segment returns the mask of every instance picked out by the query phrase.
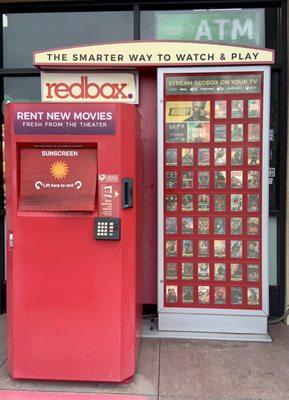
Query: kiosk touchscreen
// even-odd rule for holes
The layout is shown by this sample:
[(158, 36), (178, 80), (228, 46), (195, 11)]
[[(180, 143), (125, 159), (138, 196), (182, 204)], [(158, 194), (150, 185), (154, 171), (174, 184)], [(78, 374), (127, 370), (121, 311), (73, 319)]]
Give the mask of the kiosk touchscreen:
[(140, 240), (141, 184), (141, 153), (139, 116), (134, 105), (114, 104), (40, 104), (10, 104), (6, 106), (5, 122), (7, 181), (7, 266), (8, 290), (8, 356), (9, 372), (13, 378), (119, 382), (132, 376), (135, 371), (141, 312), (139, 298), (139, 277), (141, 262), (139, 247)]

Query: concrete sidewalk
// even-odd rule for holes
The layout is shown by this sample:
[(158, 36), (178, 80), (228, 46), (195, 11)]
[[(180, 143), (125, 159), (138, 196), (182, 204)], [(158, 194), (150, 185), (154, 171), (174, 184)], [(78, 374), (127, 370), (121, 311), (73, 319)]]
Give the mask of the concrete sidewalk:
[(5, 316), (1, 315), (0, 320), (1, 347), (0, 374), (0, 389), (15, 390), (26, 390), (101, 393), (110, 393), (147, 395), (149, 400), (289, 400), (289, 328), (282, 324), (270, 327), (270, 333), (273, 343), (227, 342), (192, 340), (162, 339), (143, 339), (141, 345), (138, 370), (134, 380), (129, 383), (117, 385), (108, 384), (29, 381), (12, 381), (9, 377), (7, 370), (5, 344)]

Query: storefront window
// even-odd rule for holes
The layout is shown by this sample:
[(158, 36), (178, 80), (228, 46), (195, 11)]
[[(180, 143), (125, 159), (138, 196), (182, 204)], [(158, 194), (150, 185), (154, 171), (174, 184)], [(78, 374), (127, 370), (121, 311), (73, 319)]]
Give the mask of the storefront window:
[(271, 90), (270, 113), (270, 133), (269, 138), (270, 142), (269, 165), (269, 201), (270, 209), (275, 210), (279, 209), (278, 193), (279, 171), (278, 153), (279, 149), (280, 135), (281, 133), (279, 127), (279, 113), (280, 109), (279, 104), (279, 72), (272, 71), (271, 78)]
[[(141, 3), (138, 7), (147, 9), (140, 12), (140, 40), (167, 40), (208, 41), (272, 48), (276, 50), (276, 64), (272, 67), (270, 126), (270, 145), (269, 198), (270, 216), (269, 232), (270, 252), (269, 271), (270, 285), (279, 287), (283, 273), (282, 244), (278, 245), (277, 236), (280, 240), (283, 231), (281, 213), (284, 208), (283, 199), (280, 195), (280, 187), (285, 185), (279, 149), (283, 147), (286, 125), (282, 119), (282, 108), (285, 101), (282, 92), (283, 61), (285, 44), (282, 34), (282, 7), (272, 8), (276, 5), (272, 3), (271, 8), (232, 9), (222, 10), (215, 9), (201, 10), (183, 10), (184, 3), (171, 3), (164, 1), (160, 10), (156, 10), (159, 3), (150, 2), (150, 6)], [(19, 68), (19, 75), (14, 77), (16, 71), (3, 70), (3, 84), (2, 102), (34, 102), (41, 101), (40, 84), (40, 76), (27, 76), (27, 71), (21, 69), (32, 67), (32, 51), (52, 48), (107, 42), (134, 40), (134, 32), (138, 36), (138, 11), (134, 17), (133, 11), (94, 11), (72, 12), (68, 4), (66, 12), (54, 12), (58, 9), (51, 4), (51, 12), (40, 13), (41, 6), (37, 6), (37, 13), (17, 13), (23, 9), (16, 5), (12, 13), (3, 15), (3, 68)], [(151, 72), (148, 81), (141, 80), (143, 94), (154, 83)], [(90, 10), (93, 6), (83, 6), (82, 10)], [(167, 11), (163, 7), (172, 8)], [(260, 6), (255, 1), (255, 7)]]
[(269, 244), (270, 242), (269, 251), (269, 283), (272, 287), (277, 285), (277, 218), (275, 217), (270, 217), (269, 220)]
[(40, 77), (5, 77), (4, 80), (4, 102), (36, 102), (41, 101), (40, 81)]
[(133, 40), (133, 12), (125, 11), (120, 12), (89, 12), (75, 13), (71, 12), (65, 13), (48, 13), (26, 14), (8, 14), (3, 16), (3, 30), (4, 68), (23, 67), (32, 67), (32, 52), (43, 49), (62, 47), (70, 45), (85, 44), (123, 40)]
[(210, 10), (170, 11), (146, 11), (141, 13), (141, 39), (148, 39), (181, 40), (200, 41), (209, 41), (229, 43), (234, 43), (251, 46), (249, 45), (264, 47), (265, 39), (264, 9), (235, 9), (233, 10)]

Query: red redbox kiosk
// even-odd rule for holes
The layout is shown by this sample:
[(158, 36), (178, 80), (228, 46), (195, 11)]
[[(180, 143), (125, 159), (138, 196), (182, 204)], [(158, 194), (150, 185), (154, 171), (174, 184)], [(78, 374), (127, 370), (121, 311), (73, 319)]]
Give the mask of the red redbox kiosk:
[(138, 339), (140, 335), (141, 319), (139, 281), (141, 265), (140, 249), (141, 243), (141, 144), (140, 119), (135, 106), (122, 104), (8, 104), (5, 111), (7, 218), (8, 333), (8, 363), (12, 378), (36, 379), (102, 381), (121, 382), (135, 373)]

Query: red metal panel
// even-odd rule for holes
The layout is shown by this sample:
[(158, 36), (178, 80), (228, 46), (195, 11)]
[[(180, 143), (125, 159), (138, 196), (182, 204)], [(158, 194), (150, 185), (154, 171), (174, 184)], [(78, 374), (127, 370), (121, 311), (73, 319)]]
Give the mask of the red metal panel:
[(157, 87), (156, 70), (147, 70), (145, 71), (140, 71), (140, 103), (138, 108), (142, 117), (142, 122), (144, 142), (144, 206), (143, 229), (143, 244), (142, 248), (143, 260), (143, 304), (157, 304), (157, 210), (157, 199), (156, 195), (157, 175)]
[[(134, 374), (137, 348), (136, 336), (139, 332), (140, 316), (137, 300), (137, 268), (141, 268), (139, 250), (136, 244), (139, 240), (137, 228), (137, 203), (129, 210), (118, 210), (121, 221), (121, 241), (96, 241), (93, 236), (94, 220), (98, 215), (97, 201), (93, 212), (36, 212), (19, 210), (19, 194), (20, 176), (19, 149), (25, 147), (53, 145), (55, 149), (75, 146), (80, 149), (97, 148), (98, 173), (134, 178), (134, 192), (141, 194), (139, 178), (136, 163), (136, 143), (139, 136), (139, 121), (135, 107), (127, 105), (108, 105), (116, 112), (115, 135), (82, 134), (77, 135), (45, 134), (37, 135), (37, 129), (31, 129), (29, 136), (24, 134), (14, 135), (13, 115), (18, 106), (11, 104), (6, 107), (7, 171), (7, 238), (11, 232), (14, 236), (13, 248), (7, 244), (8, 306), (8, 363), (11, 377), (19, 378), (102, 381), (122, 381)], [(58, 104), (26, 105), (22, 108), (40, 109), (45, 112), (58, 110)], [(86, 105), (65, 105), (68, 110), (85, 110)], [(107, 105), (101, 105), (104, 111)]]
[(156, 206), (157, 200), (157, 189), (153, 188), (143, 188), (143, 195), (144, 208), (143, 217), (143, 254), (143, 304), (157, 304), (157, 274), (155, 269), (157, 262), (157, 210)]
[(147, 188), (157, 188), (157, 140), (151, 140), (145, 139), (143, 144), (144, 160), (144, 187)]
[(157, 140), (157, 83), (156, 70), (149, 70), (145, 71), (140, 71), (140, 101), (138, 109), (142, 117), (143, 133), (143, 138)]

